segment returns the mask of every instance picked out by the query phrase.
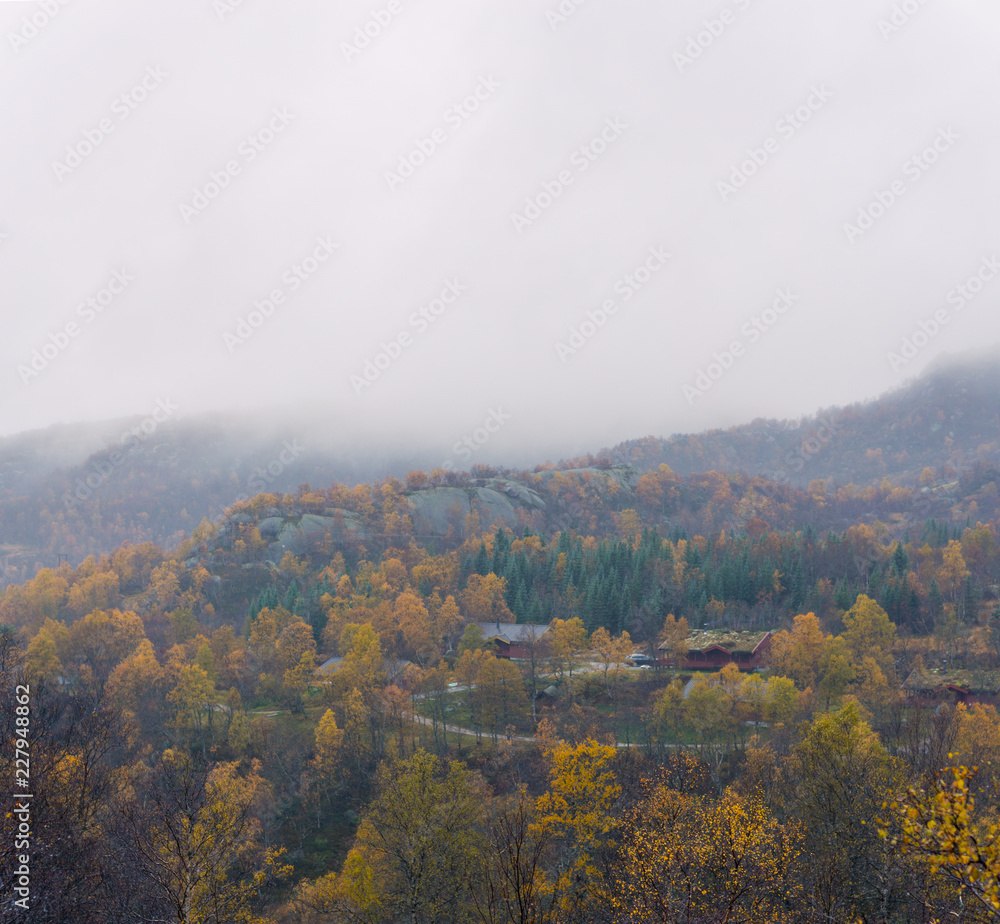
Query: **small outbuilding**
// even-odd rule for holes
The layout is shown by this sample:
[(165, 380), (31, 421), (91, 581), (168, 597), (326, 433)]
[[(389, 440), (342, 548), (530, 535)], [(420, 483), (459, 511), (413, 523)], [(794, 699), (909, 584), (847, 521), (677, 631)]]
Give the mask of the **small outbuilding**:
[(939, 668), (918, 667), (911, 671), (900, 689), (908, 700), (929, 703), (951, 702), (956, 703), (980, 703), (996, 705), (1000, 699), (1000, 672), (981, 670), (947, 670)]

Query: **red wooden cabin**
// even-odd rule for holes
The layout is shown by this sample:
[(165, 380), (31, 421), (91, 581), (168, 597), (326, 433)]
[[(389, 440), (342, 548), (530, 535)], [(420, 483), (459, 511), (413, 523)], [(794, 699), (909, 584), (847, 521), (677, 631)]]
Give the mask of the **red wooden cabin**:
[[(740, 632), (725, 630), (706, 630), (692, 633), (688, 638), (688, 652), (680, 666), (683, 670), (696, 670), (717, 671), (728, 664), (735, 664), (740, 670), (747, 671), (755, 670), (762, 665), (772, 637), (772, 631)], [(661, 656), (660, 663), (665, 666), (672, 666), (672, 659)]]

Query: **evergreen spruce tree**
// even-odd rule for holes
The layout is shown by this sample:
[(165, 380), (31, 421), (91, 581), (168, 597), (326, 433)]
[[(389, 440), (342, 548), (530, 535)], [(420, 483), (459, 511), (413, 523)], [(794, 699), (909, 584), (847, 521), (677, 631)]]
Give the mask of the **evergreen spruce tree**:
[(941, 615), (943, 611), (943, 598), (936, 579), (932, 579), (928, 594), (928, 608), (931, 626), (937, 626)]
[(474, 572), (482, 576), (488, 574), (490, 570), (490, 561), (484, 541), (480, 541), (480, 546), (475, 558), (473, 568)]
[(897, 575), (901, 578), (905, 578), (909, 571), (910, 565), (909, 558), (903, 546), (902, 542), (897, 542), (892, 558), (893, 566)]
[(834, 601), (837, 607), (842, 610), (849, 610), (853, 605), (857, 595), (852, 588), (848, 587), (846, 578), (842, 578), (836, 586), (834, 594)]

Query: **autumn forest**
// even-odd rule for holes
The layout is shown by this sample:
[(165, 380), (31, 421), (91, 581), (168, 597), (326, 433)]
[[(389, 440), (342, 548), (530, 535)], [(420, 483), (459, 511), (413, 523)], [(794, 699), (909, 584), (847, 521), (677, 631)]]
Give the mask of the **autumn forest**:
[[(189, 477), (159, 503), (167, 526), (153, 530), (148, 489), (157, 472), (142, 459), (85, 504), (64, 505), (53, 481), (2, 496), (6, 549), (20, 554), (0, 597), (0, 717), (6, 726), (0, 773), (25, 796), (6, 815), (0, 842), (0, 920), (92, 924), (432, 924), (926, 922), (1000, 920), (1000, 503), (996, 413), (954, 416), (940, 389), (902, 410), (903, 431), (878, 441), (880, 415), (899, 414), (901, 398), (836, 414), (827, 432), (819, 419), (784, 428), (785, 469), (764, 457), (771, 424), (734, 431), (728, 439), (760, 464), (726, 464), (725, 434), (645, 441), (528, 470), (476, 465), (468, 472), (416, 468), (355, 484), (306, 482), (258, 492), (211, 512), (203, 478)], [(30, 867), (30, 913), (16, 903), (19, 866)]]

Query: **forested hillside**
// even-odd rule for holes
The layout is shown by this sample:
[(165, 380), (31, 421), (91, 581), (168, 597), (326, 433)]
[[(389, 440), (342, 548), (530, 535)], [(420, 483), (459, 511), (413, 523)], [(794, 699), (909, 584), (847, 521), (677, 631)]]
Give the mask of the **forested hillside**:
[[(996, 919), (1000, 855), (990, 824), (1000, 807), (1000, 506), (996, 457), (955, 429), (953, 453), (911, 476), (842, 484), (817, 477), (801, 487), (733, 470), (680, 474), (655, 458), (646, 468), (603, 455), (525, 471), (476, 466), (472, 472), (410, 469), (402, 478), (248, 493), (216, 518), (185, 500), (194, 528), (172, 545), (132, 540), (11, 582), (0, 595), (0, 691), (7, 734), (0, 770), (30, 793), (3, 822), (0, 870), (29, 869), (31, 921), (321, 924), (347, 922), (892, 922)], [(750, 633), (766, 642), (760, 670), (690, 668), (686, 653)], [(104, 523), (95, 508), (66, 510), (40, 526), (69, 543), (81, 523), (81, 554)], [(147, 503), (109, 482), (101, 502)], [(512, 660), (496, 640), (528, 624)], [(16, 891), (3, 898), (1, 920), (21, 920)], [(640, 652), (656, 666), (633, 667)]]
[(839, 485), (874, 483), (887, 476), (896, 484), (916, 485), (924, 467), (964, 470), (985, 457), (996, 461), (1000, 452), (1000, 357), (991, 353), (974, 358), (965, 356), (939, 362), (915, 380), (871, 402), (824, 410), (798, 421), (755, 420), (750, 424), (698, 434), (676, 435), (668, 439), (649, 438), (627, 442), (610, 451), (610, 455), (642, 468), (653, 468), (664, 462), (683, 475), (712, 469), (763, 475), (775, 481), (804, 487), (810, 480), (823, 479)]
[[(717, 505), (692, 527), (682, 511), (695, 510), (715, 485), (688, 477), (707, 472), (759, 477), (775, 484), (758, 489), (788, 506), (777, 525), (845, 528), (861, 517), (886, 519), (905, 511), (887, 509), (866, 489), (910, 488), (921, 505), (912, 518), (923, 520), (954, 507), (960, 521), (970, 514), (960, 504), (984, 501), (976, 493), (994, 479), (992, 473), (1000, 458), (1000, 362), (995, 358), (942, 365), (913, 382), (871, 403), (824, 411), (801, 421), (760, 421), (723, 431), (636, 440), (580, 458), (541, 466), (542, 486), (526, 472), (506, 468), (504, 478), (556, 497), (556, 508), (574, 519), (534, 518), (540, 532), (571, 526), (589, 531), (598, 528), (575, 514), (600, 517), (600, 510), (583, 510), (552, 471), (583, 479), (608, 467), (621, 470), (622, 497), (603, 502), (606, 509), (635, 507), (669, 532), (676, 513), (685, 528), (723, 528)], [(288, 414), (265, 425), (242, 418), (182, 418), (168, 399), (146, 417), (88, 425), (62, 426), (0, 440), (0, 583), (29, 578), (41, 567), (109, 552), (122, 542), (154, 542), (172, 549), (206, 516), (216, 522), (235, 501), (261, 493), (294, 491), (300, 484), (368, 483), (422, 468), (431, 473), (431, 484), (449, 484), (462, 473), (435, 471), (440, 456), (426, 450), (404, 450), (392, 443), (364, 450), (357, 436), (342, 431), (335, 416)], [(680, 478), (682, 509), (652, 502), (649, 495), (629, 499), (640, 475), (657, 471), (664, 463)], [(822, 481), (826, 495), (851, 502), (819, 515), (780, 492), (783, 487), (805, 488)], [(935, 490), (933, 499), (920, 492), (925, 486)], [(438, 516), (434, 531), (446, 532)], [(957, 476), (976, 471), (958, 485)]]

